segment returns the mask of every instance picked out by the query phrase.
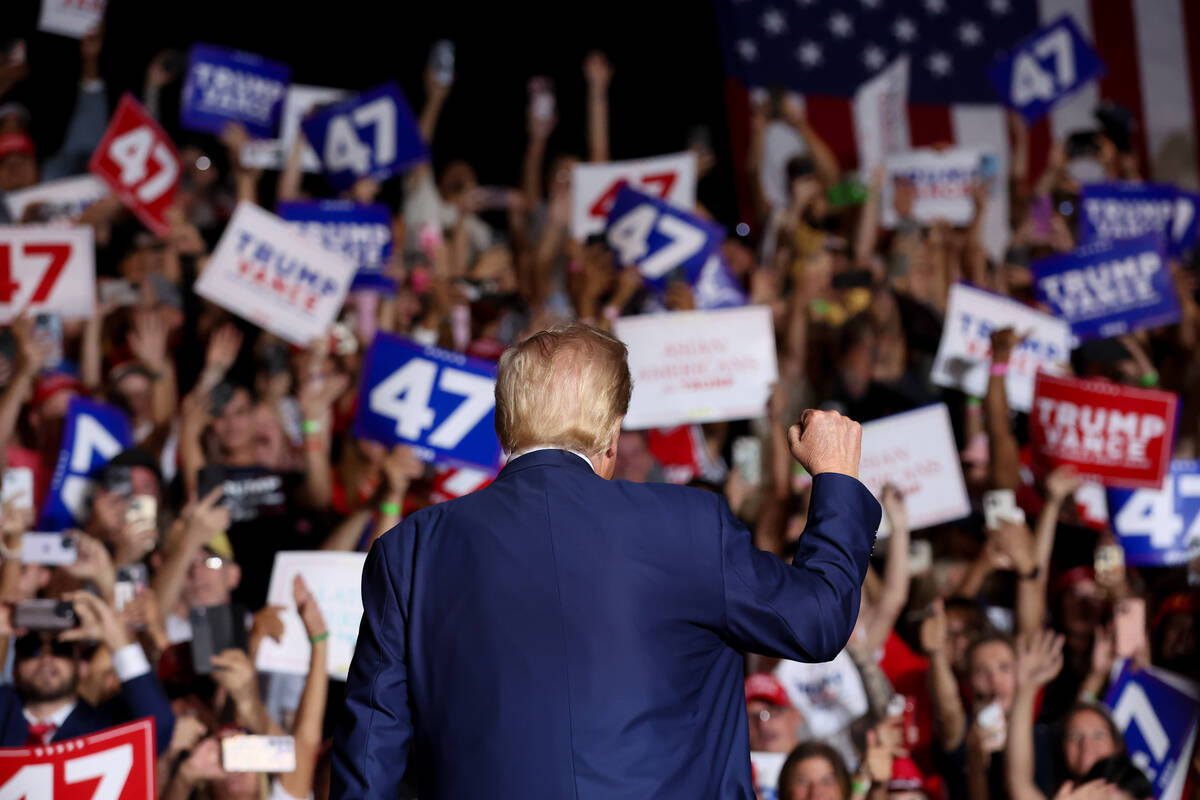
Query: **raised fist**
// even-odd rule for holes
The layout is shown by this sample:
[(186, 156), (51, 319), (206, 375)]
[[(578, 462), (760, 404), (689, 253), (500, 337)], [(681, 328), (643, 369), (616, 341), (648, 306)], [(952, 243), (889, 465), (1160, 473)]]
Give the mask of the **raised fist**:
[(826, 472), (838, 473), (857, 478), (860, 457), (861, 435), (861, 425), (835, 411), (823, 411), (808, 409), (801, 414), (799, 422), (788, 429), (788, 440), (792, 456), (813, 476)]

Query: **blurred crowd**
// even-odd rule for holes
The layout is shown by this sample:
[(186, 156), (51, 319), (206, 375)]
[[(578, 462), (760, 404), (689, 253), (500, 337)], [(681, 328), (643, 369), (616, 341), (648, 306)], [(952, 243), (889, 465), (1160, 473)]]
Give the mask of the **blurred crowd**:
[[(328, 631), (310, 589), (298, 578), (291, 591), (313, 651), (307, 676), (257, 672), (259, 646), (283, 635), (279, 607), (264, 604), (274, 555), (285, 550), (365, 551), (403, 516), (464, 489), (404, 446), (390, 448), (351, 434), (363, 352), (377, 330), (493, 360), (514, 340), (564, 319), (580, 319), (607, 330), (622, 315), (695, 308), (692, 286), (675, 282), (660, 297), (634, 268), (620, 269), (602, 236), (579, 242), (570, 235), (571, 166), (611, 160), (608, 106), (609, 82), (618, 64), (594, 52), (581, 65), (587, 101), (587, 153), (552, 152), (548, 144), (557, 119), (530, 109), (519, 187), (481, 189), (472, 165), (438, 149), (438, 119), (454, 82), (431, 69), (413, 106), (435, 159), (384, 185), (364, 178), (344, 195), (358, 203), (384, 202), (393, 210), (395, 292), (353, 292), (329, 336), (298, 349), (200, 298), (191, 289), (238, 201), (273, 209), (280, 202), (333, 196), (319, 176), (301, 171), (299, 142), (278, 172), (243, 165), (246, 131), (232, 124), (220, 138), (179, 133), (184, 172), (166, 236), (150, 234), (112, 195), (97, 201), (71, 221), (94, 228), (99, 299), (90, 320), (62, 320), (53, 336), (40, 318), (20, 317), (0, 335), (0, 432), (7, 464), (33, 470), (32, 497), (10, 497), (0, 512), (4, 544), (0, 581), (0, 745), (44, 744), (149, 715), (157, 720), (159, 797), (302, 798), (327, 795), (329, 738), (337, 719), (341, 684), (326, 677)], [(893, 199), (902, 224), (890, 231), (880, 226), (882, 172), (854, 182), (785, 92), (775, 92), (753, 108), (749, 162), (735, 165), (755, 188), (755, 223), (723, 243), (722, 256), (751, 302), (772, 308), (781, 376), (765, 418), (684, 428), (691, 456), (676, 459), (679, 431), (628, 431), (620, 438), (618, 479), (688, 483), (722, 493), (762, 548), (789, 559), (804, 531), (809, 480), (790, 460), (783, 431), (804, 407), (836, 408), (862, 423), (939, 400), (949, 404), (974, 514), (955, 523), (910, 531), (902, 491), (888, 487), (881, 498), (892, 533), (879, 541), (863, 593), (861, 618), (845, 651), (829, 664), (798, 664), (747, 654), (745, 693), (754, 766), (765, 798), (963, 800), (1152, 796), (1149, 779), (1130, 758), (1111, 712), (1101, 701), (1122, 663), (1200, 677), (1200, 567), (1127, 569), (1112, 531), (1086, 522), (1073, 498), (1082, 481), (1067, 467), (1037, 480), (1027, 466), (1027, 418), (1008, 409), (1002, 374), (980, 399), (933, 386), (929, 378), (951, 284), (961, 280), (1033, 305), (1030, 261), (1074, 247), (1076, 184), (1064, 142), (1055, 147), (1045, 174), (1029, 174), (1026, 129), (1013, 117), (1009, 185), (1011, 238), (1003, 258), (991, 258), (980, 237), (988, 187), (975, 192), (976, 221), (965, 227), (917, 223), (903, 189)], [(97, 473), (69, 566), (22, 563), (22, 535), (32, 530), (57, 464), (68, 402), (79, 395), (112, 403), (128, 414), (136, 442)], [(84, 172), (116, 101), (99, 68), (102, 34), (82, 38), (79, 86), (68, 128), (53, 154), (32, 137), (30, 113), (17, 99), (29, 65), (6, 54), (0, 65), (0, 193)], [(1180, 323), (1074, 351), (1074, 374), (1175, 391), (1183, 401), (1175, 455), (1196, 458), (1200, 395), (1196, 269), (1191, 263), (1171, 263), (1184, 313)], [(219, 741), (238, 732), (295, 737), (295, 771), (275, 774), (224, 771)], [(1090, 155), (1113, 180), (1143, 177), (1120, 120), (1104, 117), (1090, 133)], [(208, 670), (193, 657), (193, 627), (205, 608), (245, 617), (245, 646), (212, 653)], [(152, 114), (181, 82), (179, 54), (166, 52), (147, 65), (142, 101)], [(38, 598), (69, 604), (75, 621), (62, 633), (22, 624), (16, 611)], [(1027, 518), (984, 525), (982, 494), (1011, 488)], [(780, 160), (771, 143), (781, 125), (804, 140), (802, 153)], [(1006, 363), (1019, 341), (1019, 331), (992, 334), (992, 363)], [(253, 504), (230, 502), (228, 484), (266, 486)], [(696, 141), (701, 178), (721, 154)], [(41, 223), (46, 211), (35, 205), (5, 224)], [(1050, 198), (1050, 225), (1034, 219)], [(755, 440), (735, 458), (733, 442)]]

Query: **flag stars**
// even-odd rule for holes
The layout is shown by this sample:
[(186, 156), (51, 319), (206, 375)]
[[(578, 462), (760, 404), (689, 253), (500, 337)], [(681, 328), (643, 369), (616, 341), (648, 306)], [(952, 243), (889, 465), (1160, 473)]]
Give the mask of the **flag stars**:
[(810, 68), (818, 66), (823, 62), (823, 54), (820, 45), (813, 41), (809, 40), (802, 43), (796, 50), (796, 58), (806, 67)]
[(860, 0), (862, 7), (873, 10), (879, 8), (881, 0)]
[(1005, 15), (1010, 11), (1011, 7), (1010, 0), (989, 0), (988, 5), (993, 14), (1000, 15)]
[(766, 33), (771, 36), (778, 36), (784, 33), (787, 29), (787, 20), (783, 13), (777, 9), (773, 8), (768, 8), (763, 14), (761, 20), (761, 24)]
[(932, 15), (937, 15), (945, 12), (947, 7), (946, 4), (946, 0), (924, 0), (924, 6), (927, 12)]
[(842, 12), (837, 12), (830, 16), (828, 23), (828, 27), (831, 33), (840, 38), (848, 38), (853, 32), (853, 22), (850, 16)]
[(737, 52), (744, 61), (753, 61), (757, 60), (758, 54), (758, 49), (756, 43), (750, 39), (741, 39), (736, 44)]
[(959, 40), (964, 46), (971, 47), (979, 44), (982, 40), (982, 32), (978, 24), (971, 21), (965, 21), (959, 27), (957, 32)]
[(917, 29), (915, 23), (910, 19), (906, 17), (899, 17), (893, 24), (892, 29), (893, 35), (899, 40), (906, 43), (911, 42), (917, 37)]
[(886, 54), (882, 48), (873, 44), (868, 44), (864, 49), (862, 55), (862, 59), (865, 66), (872, 71), (878, 70), (884, 63), (886, 59)]
[(930, 72), (937, 77), (944, 77), (949, 74), (952, 68), (952, 63), (949, 55), (941, 51), (935, 51), (931, 53), (926, 61), (926, 65)]

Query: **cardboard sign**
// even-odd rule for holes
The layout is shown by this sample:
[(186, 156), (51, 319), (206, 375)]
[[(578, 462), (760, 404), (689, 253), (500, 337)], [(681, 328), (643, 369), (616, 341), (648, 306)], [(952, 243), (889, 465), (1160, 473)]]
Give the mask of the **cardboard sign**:
[(37, 27), (39, 31), (80, 39), (97, 29), (103, 19), (106, 4), (106, 0), (41, 0), (41, 4)]
[(11, 219), (18, 223), (24, 222), (27, 209), (31, 214), (30, 222), (44, 223), (61, 220), (74, 220), (88, 207), (98, 200), (109, 194), (109, 189), (103, 181), (91, 175), (81, 175), (38, 184), (29, 188), (5, 193), (4, 197)]
[(154, 719), (148, 718), (102, 730), (85, 736), (41, 746), (0, 748), (0, 797), (16, 800), (135, 800), (153, 800), (156, 796), (156, 752)]
[(300, 236), (283, 220), (251, 203), (243, 201), (238, 206), (195, 286), (196, 293), (298, 346), (307, 346), (313, 339), (325, 334), (341, 307), (354, 273), (354, 265), (343, 256), (325, 249), (319, 241)]
[(1160, 236), (1146, 235), (1138, 238), (1113, 242), (1097, 242), (1069, 253), (1040, 260), (1032, 265), (1037, 299), (1051, 307), (1056, 315), (1068, 321), (1073, 335), (1080, 341), (1118, 336), (1128, 332), (1172, 324), (1180, 320), (1180, 305)]
[(576, 164), (572, 170), (572, 205), (571, 232), (573, 237), (582, 240), (593, 234), (603, 232), (613, 203), (620, 189), (626, 185), (663, 200), (678, 208), (689, 210), (694, 207), (697, 181), (695, 155), (691, 151), (659, 157), (594, 164)]
[(808, 733), (815, 737), (823, 738), (841, 731), (868, 711), (867, 695), (857, 668), (847, 652), (843, 650), (832, 661), (823, 663), (804, 663), (781, 660), (772, 673), (783, 686), (793, 706), (800, 711)]
[(751, 751), (750, 755), (755, 788), (759, 800), (778, 800), (778, 779), (783, 765), (787, 757), (786, 753)]
[[(879, 500), (884, 485), (892, 483), (903, 493), (911, 530), (915, 530), (966, 517), (971, 511), (948, 410), (945, 404), (939, 403), (865, 423), (862, 427), (860, 479)], [(880, 535), (891, 534), (885, 514), (881, 522)]]
[(1082, 380), (1038, 374), (1035, 384), (1034, 408), (1030, 416), (1030, 437), (1037, 466), (1049, 468), (1063, 464), (1073, 464), (1082, 476), (1093, 478), (1110, 487), (1133, 488), (1159, 488), (1169, 466), (1174, 444), (1178, 399), (1174, 393), (1130, 387), (1101, 380)]
[(856, 91), (853, 101), (854, 131), (856, 139), (860, 174), (869, 176), (876, 165), (883, 163), (888, 156), (898, 155), (910, 149), (909, 127), (907, 109), (909, 81), (909, 58), (902, 54), (894, 62), (864, 84)]
[(624, 420), (624, 428), (632, 430), (727, 420), (763, 417), (773, 382), (778, 378), (774, 330), (769, 307), (749, 306), (742, 308), (707, 311), (675, 312), (622, 317), (614, 322), (614, 334), (629, 347), (628, 362), (634, 385), (629, 411)]
[(1172, 227), (1176, 193), (1174, 187), (1164, 184), (1106, 182), (1083, 185), (1080, 196), (1079, 241), (1082, 246), (1101, 240), (1113, 241), (1136, 238), (1149, 234), (1155, 234), (1168, 241)]
[(1112, 529), (1118, 536), (1125, 553), (1126, 563), (1132, 566), (1171, 566), (1183, 564), (1200, 555), (1200, 460), (1176, 460), (1171, 462), (1169, 473), (1159, 488), (1133, 490), (1111, 489), (1107, 493)]
[(93, 315), (95, 302), (95, 275), (93, 229), (89, 226), (74, 226), (68, 227), (19, 225), (15, 226), (0, 226), (0, 324), (8, 324), (24, 311), (34, 314), (46, 312), (56, 314), (65, 319), (83, 319)]
[(302, 130), (321, 160), (327, 179), (338, 190), (346, 189), (359, 179), (366, 177), (381, 181), (400, 173), (416, 163), (430, 159), (429, 151), (419, 132), (415, 119), (397, 83), (391, 82), (336, 104), (310, 116), (301, 123)]
[(918, 149), (905, 154), (887, 158), (885, 162), (886, 172), (881, 203), (882, 222), (885, 227), (894, 228), (900, 222), (894, 204), (896, 184), (902, 181), (910, 182), (916, 191), (911, 213), (918, 222), (929, 223), (942, 219), (953, 225), (967, 225), (975, 214), (975, 204), (972, 196), (975, 184), (980, 177), (981, 154), (979, 150), (959, 148), (946, 150)]
[(1177, 189), (1175, 194), (1170, 233), (1170, 251), (1172, 256), (1183, 258), (1189, 255), (1195, 248), (1200, 231), (1200, 194)]
[(1011, 409), (1027, 412), (1032, 408), (1034, 379), (1038, 372), (1061, 373), (1068, 362), (1071, 348), (1071, 331), (1066, 322), (1028, 307), (1011, 299), (959, 283), (951, 286), (942, 337), (931, 373), (931, 380), (936, 385), (960, 390), (971, 396), (985, 397), (990, 376), (991, 353), (990, 336), (993, 331), (1008, 327), (1028, 336), (1013, 352), (1005, 379), (1008, 403)]
[(626, 185), (619, 189), (609, 212), (606, 239), (621, 267), (637, 267), (647, 284), (662, 289), (672, 280), (683, 280), (690, 284), (695, 283), (709, 258), (719, 247), (724, 238), (722, 227), (675, 208), (668, 203)]
[(1131, 759), (1150, 779), (1154, 787), (1154, 796), (1159, 800), (1181, 800), (1200, 719), (1200, 700), (1192, 693), (1186, 692), (1164, 679), (1167, 674), (1151, 667), (1134, 672), (1128, 660), (1110, 688), (1105, 700)]
[(284, 551), (276, 554), (267, 595), (267, 604), (282, 606), (285, 610), (279, 614), (284, 624), (284, 633), (279, 643), (265, 637), (256, 656), (256, 665), (259, 670), (303, 675), (308, 673), (311, 654), (311, 645), (293, 599), (293, 582), (296, 575), (300, 574), (315, 598), (325, 620), (329, 634), (327, 666), (329, 677), (345, 682), (354, 650), (363, 610), (361, 596), (362, 572), (367, 553), (349, 552)]
[(231, 523), (249, 522), (266, 516), (279, 516), (287, 511), (287, 489), (282, 474), (261, 466), (231, 467), (210, 463), (199, 472), (199, 495), (203, 496), (220, 483), (223, 493), (222, 504), (229, 509)]
[(696, 308), (700, 310), (710, 310), (745, 306), (748, 301), (747, 294), (734, 277), (725, 259), (719, 252), (714, 252), (706, 261), (692, 288)]
[(187, 129), (219, 135), (229, 122), (240, 122), (251, 136), (260, 137), (274, 136), (278, 129), (283, 99), (290, 81), (291, 67), (253, 54), (208, 44), (196, 44), (191, 47), (188, 69), (181, 99), (181, 125)]
[(1096, 52), (1088, 44), (1070, 16), (1065, 14), (1019, 42), (992, 64), (988, 71), (991, 81), (1005, 104), (1019, 112), (1030, 124), (1045, 115), (1054, 104), (1104, 72), (1104, 66)]
[[(300, 124), (303, 118), (319, 106), (339, 102), (350, 96), (351, 92), (341, 89), (295, 84), (290, 84), (284, 99), (278, 139), (266, 139), (249, 141), (244, 144), (240, 154), (241, 161), (247, 168), (282, 169), (291, 153), (297, 138), (301, 137)], [(302, 171), (312, 173), (318, 172), (322, 169), (320, 161), (307, 140), (302, 140), (300, 160)]]
[(396, 288), (396, 280), (384, 274), (383, 270), (393, 250), (391, 215), (386, 205), (364, 205), (342, 200), (327, 201), (280, 203), (277, 210), (281, 218), (289, 222), (295, 230), (311, 239), (319, 240), (326, 249), (343, 255), (358, 267), (350, 289), (374, 289), (391, 292)]
[(165, 214), (174, 200), (182, 170), (181, 162), (173, 142), (154, 118), (145, 111), (132, 94), (126, 93), (121, 99), (104, 135), (89, 161), (88, 170), (103, 179), (144, 224), (159, 236), (165, 236), (169, 229)]
[(423, 346), (404, 338), (378, 333), (366, 355), (359, 392), (353, 435), (392, 445), (406, 442), (424, 461), (477, 466), (491, 471), (501, 463), (501, 449), (494, 430), (496, 363), (429, 346)]
[(443, 466), (436, 469), (433, 484), (430, 493), (431, 500), (435, 503), (443, 502), (469, 494), (490, 484), (497, 474), (495, 470), (484, 470), (467, 467), (456, 468)]
[(116, 407), (74, 396), (69, 402), (59, 455), (38, 525), (43, 531), (60, 531), (70, 527), (82, 527), (88, 519), (93, 481), (91, 477), (114, 457), (133, 443), (130, 423), (124, 412)]

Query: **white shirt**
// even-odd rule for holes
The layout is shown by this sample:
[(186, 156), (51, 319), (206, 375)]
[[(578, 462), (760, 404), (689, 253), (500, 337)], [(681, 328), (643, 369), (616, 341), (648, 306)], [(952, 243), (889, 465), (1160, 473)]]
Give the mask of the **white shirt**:
[(535, 452), (546, 450), (562, 450), (573, 454), (584, 460), (595, 473), (595, 467), (589, 457), (583, 453), (575, 450), (551, 445), (545, 445), (531, 447), (512, 453), (507, 460), (510, 462), (522, 456)]
[[(120, 648), (111, 655), (112, 665), (118, 679), (121, 684), (150, 672), (150, 666), (145, 654), (140, 645), (136, 643), (130, 643)], [(55, 725), (55, 729), (44, 736), (43, 744), (56, 733), (77, 706), (78, 701), (74, 700), (64, 705), (44, 719), (39, 719), (24, 708), (23, 713), (29, 725), (41, 723), (51, 723)]]

